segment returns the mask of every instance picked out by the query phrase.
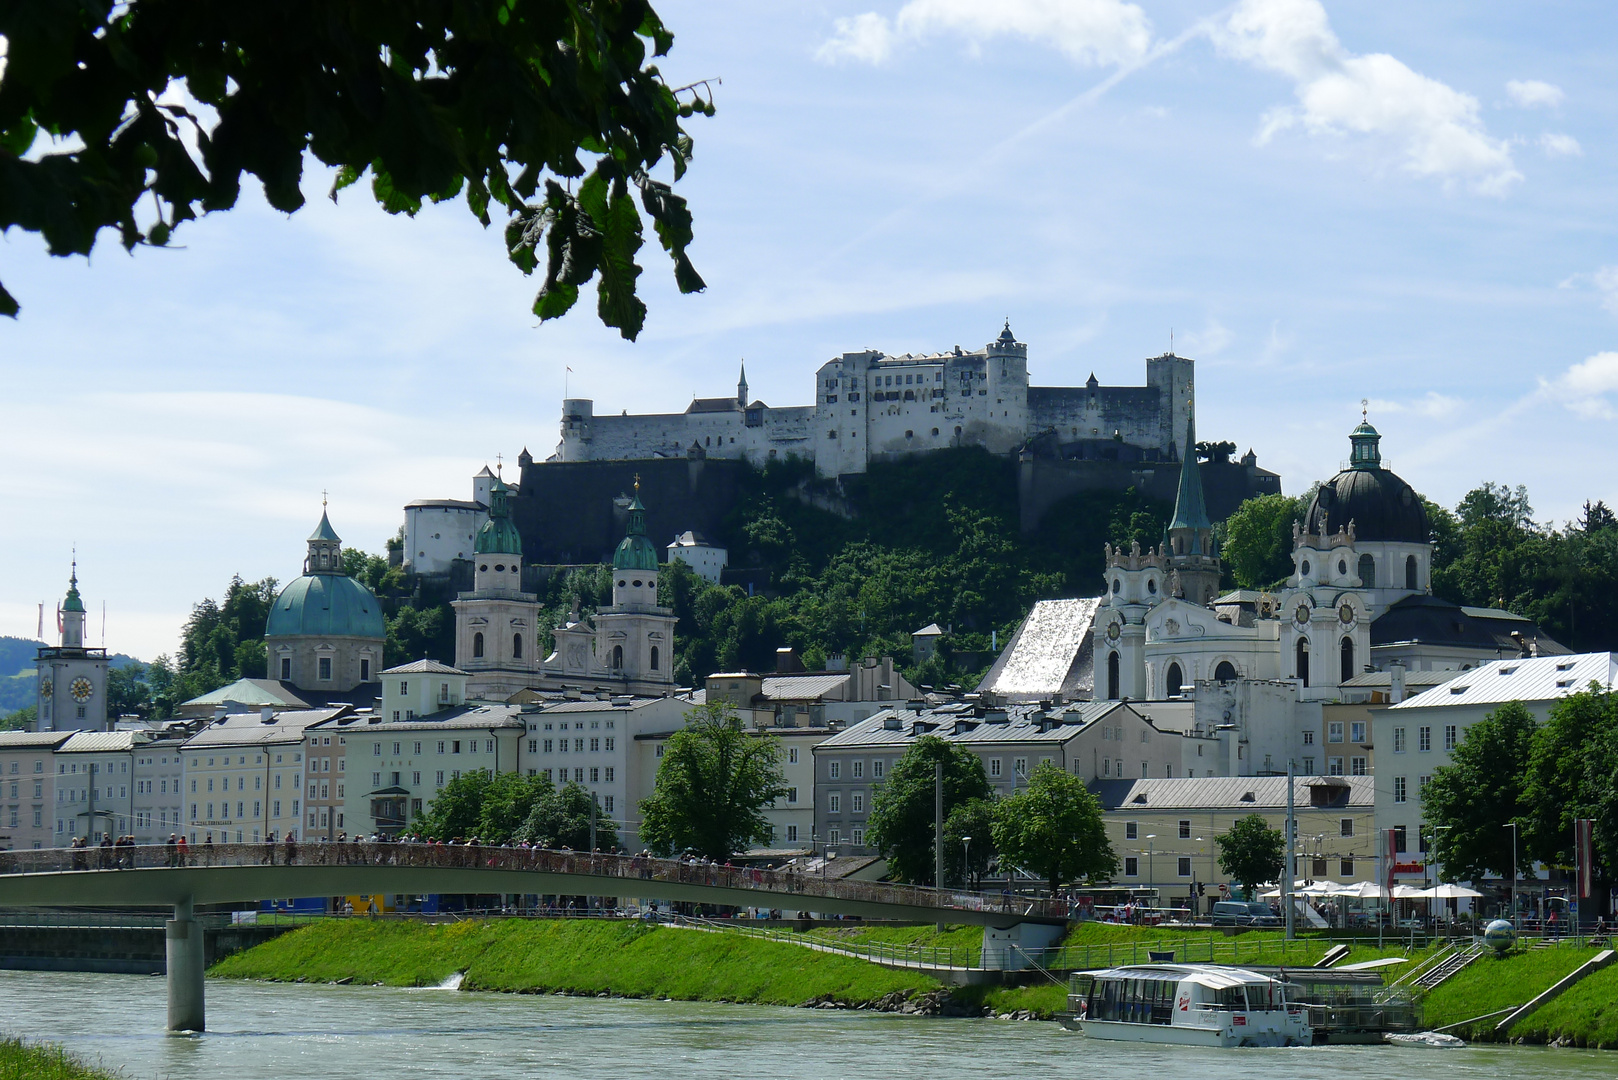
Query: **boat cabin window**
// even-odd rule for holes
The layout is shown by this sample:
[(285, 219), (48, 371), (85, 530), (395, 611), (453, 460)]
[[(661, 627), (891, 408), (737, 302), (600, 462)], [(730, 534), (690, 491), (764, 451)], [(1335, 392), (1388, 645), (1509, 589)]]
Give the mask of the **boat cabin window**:
[(1169, 1025), (1171, 1021), (1178, 980), (1174, 978), (1141, 978), (1098, 979), (1092, 986), (1086, 1012), (1090, 1019), (1130, 1023)]

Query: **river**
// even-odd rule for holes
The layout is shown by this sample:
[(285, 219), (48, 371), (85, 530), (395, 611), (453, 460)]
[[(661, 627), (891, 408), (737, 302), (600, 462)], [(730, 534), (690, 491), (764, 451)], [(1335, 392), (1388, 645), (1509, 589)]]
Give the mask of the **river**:
[(1363, 1080), (1367, 1074), (1415, 1080), (1578, 1080), (1613, 1076), (1618, 1060), (1612, 1052), (1491, 1047), (1444, 1051), (1377, 1047), (1330, 1047), (1276, 1050), (1205, 1050), (1093, 1042), (1050, 1023), (949, 1019), (749, 1006), (391, 989), (208, 981), (209, 1033), (182, 1037), (164, 1035), (164, 981), (154, 977), (2, 971), (0, 975), (0, 1032), (56, 1042), (137, 1080), (288, 1080), (342, 1078), (477, 1080), (510, 1077), (712, 1080), (747, 1078), (925, 1078), (929, 1080), (981, 1080), (986, 1076), (1112, 1080), (1239, 1077), (1244, 1080)]

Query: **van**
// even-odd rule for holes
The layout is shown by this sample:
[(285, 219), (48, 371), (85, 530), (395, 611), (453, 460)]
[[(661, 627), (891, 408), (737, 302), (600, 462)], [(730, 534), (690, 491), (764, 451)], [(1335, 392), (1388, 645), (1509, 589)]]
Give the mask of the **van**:
[(1220, 901), (1213, 904), (1212, 921), (1214, 926), (1281, 926), (1282, 920), (1267, 903), (1244, 901)]

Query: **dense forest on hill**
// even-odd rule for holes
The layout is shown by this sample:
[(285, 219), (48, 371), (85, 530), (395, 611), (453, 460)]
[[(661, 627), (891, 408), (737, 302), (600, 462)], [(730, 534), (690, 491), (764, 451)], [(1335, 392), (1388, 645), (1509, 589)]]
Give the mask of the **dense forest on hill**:
[[(1131, 491), (1078, 494), (1054, 506), (1031, 536), (1018, 532), (1015, 466), (1007, 459), (967, 449), (879, 467), (836, 488), (793, 461), (754, 472), (723, 533), (734, 566), (750, 569), (754, 588), (710, 585), (676, 562), (661, 574), (660, 598), (677, 613), (676, 675), (688, 685), (720, 669), (772, 670), (777, 647), (794, 646), (811, 670), (838, 656), (893, 655), (917, 685), (974, 685), (991, 659), (991, 640), (1003, 644), (1035, 600), (1100, 592), (1104, 543), (1157, 545), (1172, 508)], [(1450, 509), (1427, 502), (1434, 534), (1434, 591), (1456, 603), (1507, 608), (1533, 619), (1550, 635), (1579, 651), (1618, 649), (1618, 518), (1601, 502), (1588, 503), (1578, 523), (1535, 522), (1526, 489), (1485, 482)], [(243, 676), (264, 676), (262, 629), (278, 585), (272, 578), (249, 584), (238, 576), (219, 599), (197, 603), (175, 652), (129, 674), (124, 710), (166, 715), (177, 703)], [(389, 664), (428, 657), (453, 663), (453, 615), (448, 605), (382, 556), (345, 551), (349, 571), (384, 598)], [(1307, 494), (1253, 498), (1218, 527), (1229, 587), (1272, 588), (1290, 573), (1292, 529), (1308, 505)], [(547, 631), (575, 609), (585, 616), (610, 602), (611, 574), (605, 567), (576, 569), (546, 581), (541, 626)], [(912, 665), (909, 633), (935, 621), (949, 631), (935, 660)]]

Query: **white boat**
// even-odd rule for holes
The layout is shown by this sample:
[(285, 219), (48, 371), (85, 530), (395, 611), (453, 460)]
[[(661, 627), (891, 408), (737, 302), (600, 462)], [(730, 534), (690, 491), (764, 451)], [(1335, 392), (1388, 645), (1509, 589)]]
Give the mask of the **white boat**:
[(1211, 965), (1159, 963), (1115, 968), (1095, 973), (1087, 991), (1070, 999), (1077, 1026), (1087, 1037), (1113, 1040), (1223, 1047), (1309, 1046), (1314, 1040), (1303, 1006), (1289, 1003), (1282, 980), (1241, 968)]
[(1465, 1047), (1465, 1043), (1461, 1038), (1442, 1033), (1429, 1031), (1409, 1034), (1390, 1033), (1384, 1034), (1384, 1040), (1391, 1045), (1420, 1048), (1437, 1049), (1447, 1049)]

